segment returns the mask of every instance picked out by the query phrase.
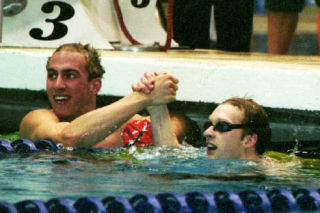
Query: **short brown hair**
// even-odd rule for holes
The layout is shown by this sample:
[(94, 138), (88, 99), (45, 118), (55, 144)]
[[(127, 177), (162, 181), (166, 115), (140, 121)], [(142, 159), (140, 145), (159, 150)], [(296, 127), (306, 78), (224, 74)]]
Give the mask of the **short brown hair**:
[(242, 122), (242, 124), (248, 124), (249, 126), (250, 127), (244, 129), (243, 133), (243, 137), (249, 134), (253, 134), (254, 133), (258, 135), (258, 140), (255, 149), (258, 154), (262, 154), (266, 149), (267, 148), (271, 138), (271, 129), (270, 129), (268, 116), (264, 108), (251, 99), (249, 99), (233, 97), (224, 101), (222, 104), (229, 104), (233, 106), (237, 107), (244, 112), (244, 118)]
[[(94, 48), (90, 45), (89, 44), (83, 45), (79, 43), (68, 43), (60, 46), (54, 51), (53, 55), (58, 52), (61, 51), (73, 51), (78, 52), (86, 56), (87, 61), (86, 68), (86, 69), (88, 73), (88, 80), (90, 81), (95, 78), (102, 78), (105, 71), (101, 64), (100, 56), (96, 49)], [(47, 69), (49, 64), (51, 57), (49, 57), (47, 63)]]

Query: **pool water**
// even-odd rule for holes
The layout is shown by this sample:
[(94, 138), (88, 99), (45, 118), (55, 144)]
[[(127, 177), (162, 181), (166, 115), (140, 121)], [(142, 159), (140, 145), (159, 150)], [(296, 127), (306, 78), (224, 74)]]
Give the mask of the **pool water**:
[[(237, 193), (248, 189), (270, 190), (274, 188), (280, 188), (292, 191), (301, 188), (311, 188), (316, 189), (320, 188), (320, 159), (302, 159), (292, 155), (269, 152), (262, 163), (240, 160), (211, 160), (206, 158), (205, 148), (197, 148), (186, 146), (182, 146), (177, 148), (161, 147), (141, 148), (131, 147), (121, 151), (117, 148), (106, 151), (90, 152), (86, 150), (70, 150), (64, 149), (57, 152), (39, 152), (32, 154), (0, 154), (0, 199), (13, 203), (27, 199), (47, 200), (58, 197), (66, 198), (73, 202), (82, 197), (95, 197), (102, 199), (107, 196), (117, 195), (129, 198), (138, 193), (145, 193), (156, 194), (167, 192), (183, 194), (194, 191), (214, 193), (218, 191), (230, 190)], [(5, 135), (5, 139), (14, 139), (18, 136), (14, 135)]]

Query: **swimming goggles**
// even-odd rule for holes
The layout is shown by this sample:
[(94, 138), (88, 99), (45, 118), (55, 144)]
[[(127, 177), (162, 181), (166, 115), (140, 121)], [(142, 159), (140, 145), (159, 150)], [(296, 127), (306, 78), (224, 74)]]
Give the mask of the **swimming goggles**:
[(214, 130), (214, 131), (223, 132), (221, 133), (230, 131), (232, 130), (235, 129), (247, 128), (251, 126), (250, 125), (244, 124), (232, 124), (228, 122), (220, 121), (219, 120), (216, 124), (212, 125)]

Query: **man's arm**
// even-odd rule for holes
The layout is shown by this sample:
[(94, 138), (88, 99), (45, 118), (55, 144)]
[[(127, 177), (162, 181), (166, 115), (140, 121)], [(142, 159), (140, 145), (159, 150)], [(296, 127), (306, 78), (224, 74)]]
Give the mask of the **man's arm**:
[(162, 75), (155, 79), (157, 85), (152, 94), (147, 95), (142, 93), (134, 92), (129, 95), (110, 105), (94, 110), (76, 118), (71, 122), (60, 122), (53, 112), (49, 110), (37, 110), (28, 114), (22, 121), (20, 127), (20, 137), (28, 138), (32, 140), (43, 139), (50, 139), (57, 143), (61, 143), (67, 146), (91, 146), (96, 144), (109, 135), (138, 112), (150, 105), (161, 105), (175, 100), (175, 91), (172, 87), (171, 79), (170, 75)]
[(131, 118), (127, 121), (110, 135), (108, 136), (100, 142), (94, 145), (94, 147), (111, 147), (120, 146), (124, 146), (123, 135), (122, 137), (123, 132), (122, 132), (123, 130), (129, 122), (136, 120), (141, 120), (146, 118), (138, 114), (137, 114)]
[(176, 134), (174, 133), (174, 129), (172, 125), (168, 109), (166, 105), (159, 105), (161, 106), (157, 106), (149, 107), (148, 110), (150, 114), (151, 119), (152, 135), (155, 146), (167, 145), (168, 146), (178, 146), (179, 144)]
[[(24, 118), (23, 118), (20, 124), (19, 133), (19, 137), (22, 138), (30, 139), (30, 140), (34, 141), (38, 139), (50, 139), (57, 142), (61, 141), (60, 137), (58, 140), (58, 137), (62, 134), (58, 134), (70, 123), (68, 122), (59, 122), (58, 118), (53, 111), (54, 110), (44, 109), (40, 109), (29, 112)], [(55, 135), (55, 137), (51, 136)]]
[(27, 138), (32, 140), (43, 139), (50, 139), (56, 143), (61, 143), (67, 146), (91, 146), (101, 141), (134, 115), (141, 110), (150, 102), (149, 98), (145, 95), (137, 93), (131, 93), (131, 94), (110, 105), (94, 110), (76, 118), (71, 122), (60, 122), (59, 120), (52, 110), (37, 110), (28, 114), (22, 121), (20, 127), (20, 137)]
[[(172, 125), (168, 109), (166, 103), (161, 105), (153, 106), (146, 107), (149, 112), (151, 120), (152, 134), (154, 145), (157, 146), (165, 145), (170, 146), (178, 146), (179, 144), (176, 134), (174, 133), (174, 129)], [(153, 92), (153, 89), (157, 88), (157, 82), (154, 81), (155, 76), (163, 75), (155, 73), (154, 75), (150, 73), (145, 73), (144, 77), (136, 84), (132, 86), (133, 91), (139, 91), (148, 94)], [(178, 83), (178, 79), (174, 78), (171, 80), (176, 84)], [(174, 86), (175, 92), (178, 88), (175, 84)]]

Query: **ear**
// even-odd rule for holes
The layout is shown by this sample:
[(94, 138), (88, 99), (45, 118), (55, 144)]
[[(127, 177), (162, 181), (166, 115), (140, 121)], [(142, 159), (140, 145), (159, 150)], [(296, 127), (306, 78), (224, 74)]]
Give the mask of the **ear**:
[(97, 95), (101, 88), (101, 78), (95, 78), (91, 80), (90, 83), (90, 87), (89, 89), (91, 94), (96, 95)]
[(246, 148), (250, 148), (255, 146), (257, 142), (258, 138), (258, 135), (254, 133), (255, 134), (246, 135), (244, 138), (244, 145)]

